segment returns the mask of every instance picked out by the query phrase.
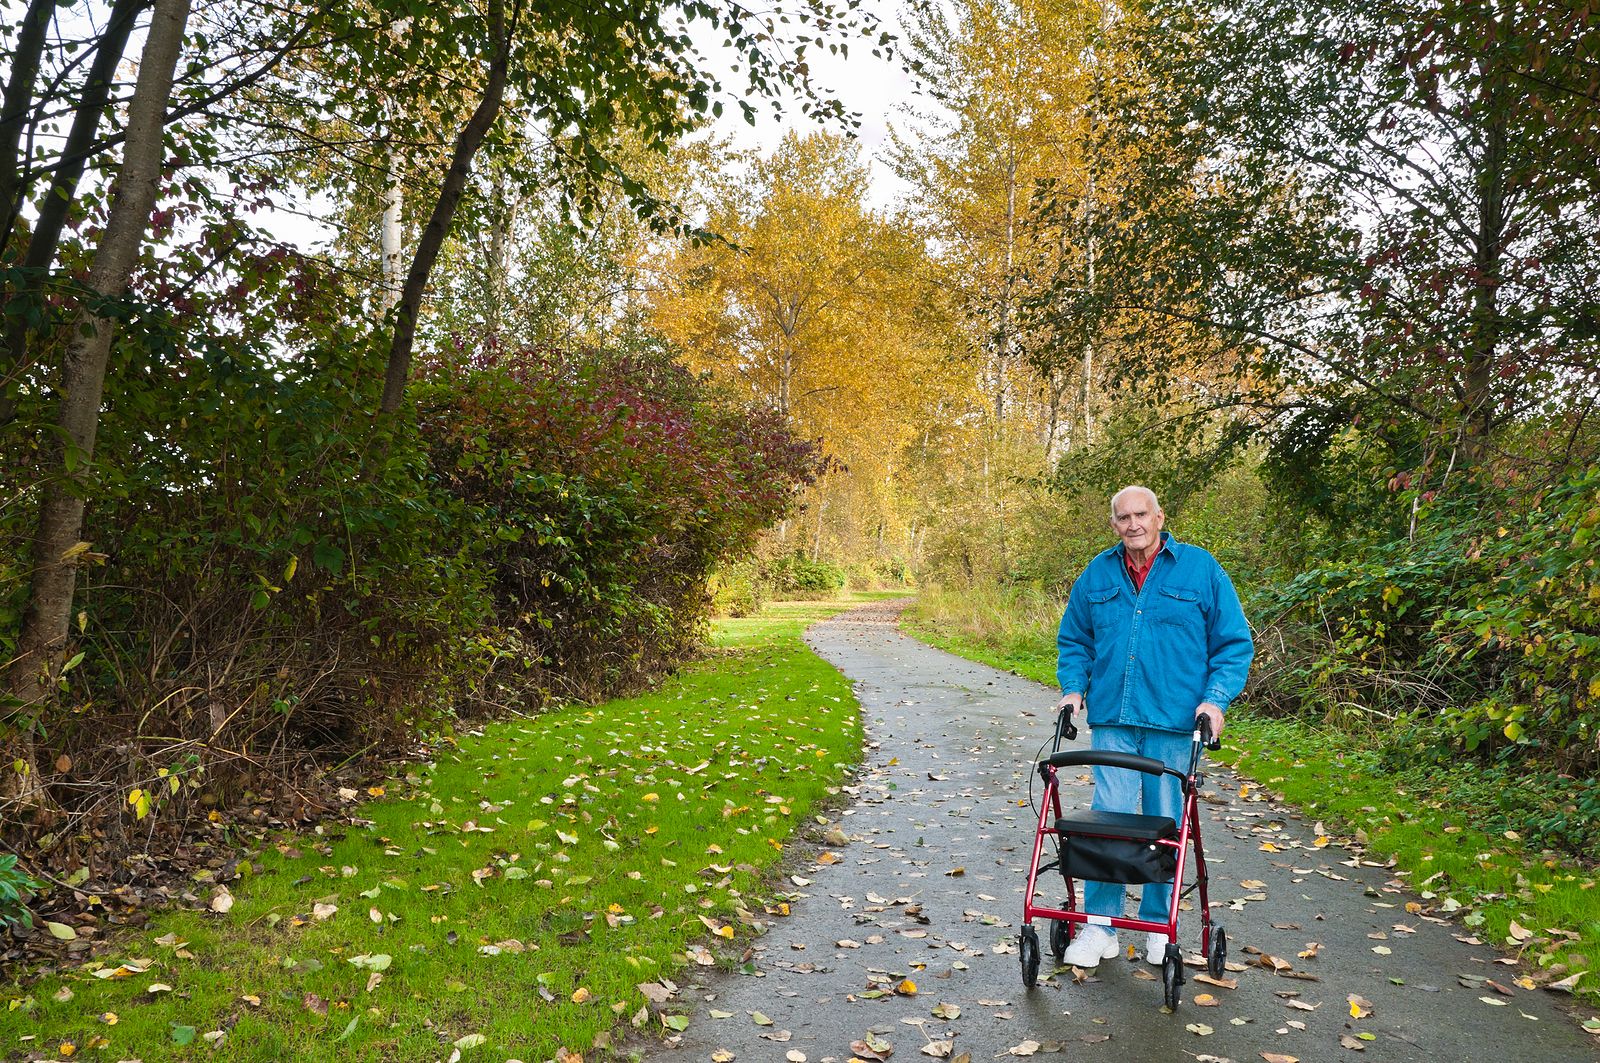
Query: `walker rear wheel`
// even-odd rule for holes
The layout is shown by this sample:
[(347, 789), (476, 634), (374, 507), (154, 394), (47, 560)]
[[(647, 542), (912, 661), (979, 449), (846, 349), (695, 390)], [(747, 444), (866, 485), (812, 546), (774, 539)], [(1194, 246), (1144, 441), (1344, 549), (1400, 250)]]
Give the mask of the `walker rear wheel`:
[(1207, 957), (1207, 970), (1211, 977), (1219, 979), (1224, 976), (1227, 952), (1226, 935), (1222, 926), (1213, 924), (1211, 928), (1210, 941)]
[(1030, 989), (1036, 985), (1040, 966), (1040, 946), (1037, 933), (1033, 925), (1024, 925), (1021, 930), (1019, 941), (1019, 955), (1022, 971), (1023, 984)]
[(1063, 965), (1065, 953), (1072, 936), (1071, 923), (1066, 920), (1053, 920), (1050, 932), (1050, 946), (1057, 966)]

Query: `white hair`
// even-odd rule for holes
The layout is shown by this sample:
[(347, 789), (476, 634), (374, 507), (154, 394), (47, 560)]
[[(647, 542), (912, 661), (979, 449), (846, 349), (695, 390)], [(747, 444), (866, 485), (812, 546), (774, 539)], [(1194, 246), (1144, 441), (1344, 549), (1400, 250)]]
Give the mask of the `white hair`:
[(1162, 511), (1159, 501), (1155, 493), (1150, 489), (1141, 485), (1129, 485), (1120, 489), (1112, 496), (1110, 505), (1111, 509), (1111, 518), (1115, 521), (1118, 502), (1126, 496), (1135, 493), (1141, 493), (1147, 496), (1150, 500), (1153, 510), (1158, 513)]

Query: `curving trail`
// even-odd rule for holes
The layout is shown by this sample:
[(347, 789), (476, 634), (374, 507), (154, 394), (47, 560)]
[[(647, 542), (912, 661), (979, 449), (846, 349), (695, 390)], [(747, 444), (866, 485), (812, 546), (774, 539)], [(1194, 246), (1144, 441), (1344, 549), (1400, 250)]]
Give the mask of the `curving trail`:
[[(651, 1060), (848, 1061), (877, 1040), (890, 1042), (894, 1060), (1040, 1057), (1104, 1060), (1323, 1061), (1569, 1063), (1600, 1059), (1595, 1040), (1578, 1029), (1551, 994), (1515, 987), (1516, 972), (1489, 947), (1464, 943), (1465, 928), (1405, 907), (1419, 898), (1403, 882), (1335, 844), (1317, 849), (1313, 829), (1284, 807), (1240, 792), (1239, 781), (1221, 768), (1209, 774), (1204, 838), (1212, 872), (1212, 896), (1228, 934), (1235, 989), (1197, 983), (1192, 965), (1177, 1014), (1162, 1014), (1160, 981), (1140, 977), (1156, 969), (1124, 957), (1107, 962), (1080, 984), (1065, 970), (1024, 991), (1014, 950), (1035, 816), (1026, 803), (1033, 757), (1053, 726), (1053, 690), (943, 653), (897, 633), (897, 604), (876, 602), (811, 628), (807, 642), (854, 681), (868, 727), (868, 760), (841, 824), (852, 844), (832, 851), (839, 862), (802, 868), (793, 911), (757, 940), (747, 973), (709, 976), (681, 988), (678, 1000), (694, 1002), (693, 1021), (676, 1042), (651, 1046)], [(1066, 802), (1088, 803), (1087, 775), (1064, 790)], [(1189, 954), (1198, 952), (1198, 920), (1179, 939)], [(1351, 994), (1364, 999), (1364, 1017), (1352, 1018)], [(1275, 975), (1261, 953), (1291, 965)], [(915, 996), (891, 991), (909, 978)]]

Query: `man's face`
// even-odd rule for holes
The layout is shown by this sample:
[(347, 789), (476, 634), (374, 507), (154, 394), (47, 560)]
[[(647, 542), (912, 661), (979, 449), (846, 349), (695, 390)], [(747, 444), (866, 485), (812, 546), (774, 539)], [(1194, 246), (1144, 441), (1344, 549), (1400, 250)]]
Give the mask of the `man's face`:
[(1113, 527), (1129, 552), (1142, 554), (1153, 549), (1159, 541), (1160, 533), (1164, 525), (1164, 514), (1155, 507), (1150, 496), (1140, 492), (1132, 492), (1120, 499), (1115, 508), (1112, 521)]

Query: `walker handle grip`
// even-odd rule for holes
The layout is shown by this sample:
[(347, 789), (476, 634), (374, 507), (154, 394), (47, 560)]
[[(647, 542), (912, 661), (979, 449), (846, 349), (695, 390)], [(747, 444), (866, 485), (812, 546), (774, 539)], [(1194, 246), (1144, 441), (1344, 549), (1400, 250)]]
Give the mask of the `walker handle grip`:
[(1057, 733), (1070, 741), (1077, 740), (1078, 730), (1072, 719), (1072, 710), (1069, 706), (1062, 709), (1058, 717)]
[(1217, 750), (1221, 748), (1220, 738), (1215, 736), (1211, 732), (1211, 726), (1209, 716), (1201, 715), (1196, 717), (1196, 726), (1202, 743), (1207, 750)]

